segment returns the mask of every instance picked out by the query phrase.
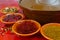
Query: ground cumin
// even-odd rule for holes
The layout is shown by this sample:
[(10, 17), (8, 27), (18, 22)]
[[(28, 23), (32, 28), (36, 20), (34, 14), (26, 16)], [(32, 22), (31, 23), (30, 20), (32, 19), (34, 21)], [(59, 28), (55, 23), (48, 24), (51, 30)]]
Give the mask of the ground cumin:
[(46, 36), (55, 40), (60, 40), (60, 26), (49, 26), (44, 29), (44, 33)]

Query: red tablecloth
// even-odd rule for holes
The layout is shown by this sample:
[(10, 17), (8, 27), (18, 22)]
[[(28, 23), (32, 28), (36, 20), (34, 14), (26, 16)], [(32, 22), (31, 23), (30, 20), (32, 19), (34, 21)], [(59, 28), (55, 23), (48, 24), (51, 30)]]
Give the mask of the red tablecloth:
[[(21, 36), (17, 37), (14, 35), (14, 36), (11, 34), (6, 35), (2, 36), (0, 34), (0, 40), (46, 40), (43, 36), (39, 35), (40, 33), (33, 36), (27, 37), (19, 37)], [(17, 3), (18, 0), (0, 0), (0, 9), (2, 9), (4, 7), (11, 6), (15, 6), (20, 7), (18, 5), (18, 1)], [(5, 27), (5, 24), (4, 24), (0, 22), (0, 27)], [(1, 16), (4, 14), (0, 13), (0, 17)], [(9, 38), (8, 39), (8, 37), (9, 37)]]

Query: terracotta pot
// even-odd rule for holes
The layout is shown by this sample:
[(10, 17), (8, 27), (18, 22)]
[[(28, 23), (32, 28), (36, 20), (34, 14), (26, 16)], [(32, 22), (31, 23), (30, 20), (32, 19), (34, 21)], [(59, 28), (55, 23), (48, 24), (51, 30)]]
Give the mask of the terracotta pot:
[[(21, 36), (30, 36), (35, 34), (38, 33), (40, 30), (41, 29), (41, 26), (40, 23), (38, 23), (37, 21), (34, 21), (34, 20), (21, 20), (15, 23), (14, 25), (12, 26), (12, 30), (16, 34)], [(28, 29), (27, 27), (26, 29), (24, 27), (26, 27), (26, 25), (30, 25), (30, 24), (28, 24), (29, 22), (32, 22), (33, 25), (36, 25), (35, 27), (38, 29), (33, 32), (30, 33), (20, 33), (16, 31), (18, 27), (18, 25), (20, 25), (20, 27), (22, 29), (21, 27), (23, 27), (24, 29), (23, 30), (24, 30), (24, 32), (26, 32), (29, 31), (30, 29), (26, 31), (25, 30)], [(20, 24), (24, 25), (24, 27), (20, 25)], [(26, 22), (25, 21), (26, 21)], [(25, 22), (25, 23), (24, 22)], [(27, 22), (28, 22), (28, 23)], [(23, 23), (24, 23), (24, 24)], [(28, 26), (29, 27), (29, 26)], [(32, 27), (32, 26), (31, 26)], [(19, 31), (19, 30), (18, 31)], [(21, 32), (21, 31), (20, 32)]]

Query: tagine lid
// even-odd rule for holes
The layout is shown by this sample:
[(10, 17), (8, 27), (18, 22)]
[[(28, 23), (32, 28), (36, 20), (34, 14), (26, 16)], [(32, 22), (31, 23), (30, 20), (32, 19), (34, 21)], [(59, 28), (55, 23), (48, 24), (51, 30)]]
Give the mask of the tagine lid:
[(60, 0), (19, 0), (19, 5), (30, 10), (34, 10), (45, 11), (59, 11), (60, 9)]

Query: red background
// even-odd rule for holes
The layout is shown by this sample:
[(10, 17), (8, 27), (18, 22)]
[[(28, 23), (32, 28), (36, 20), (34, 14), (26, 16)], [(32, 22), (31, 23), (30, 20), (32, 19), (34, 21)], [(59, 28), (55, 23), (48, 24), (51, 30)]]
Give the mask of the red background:
[[(34, 35), (29, 37), (17, 37), (14, 35), (10, 34), (2, 36), (2, 38), (0, 35), (0, 40), (46, 40), (43, 36), (42, 37), (40, 33), (38, 33)], [(18, 4), (17, 0), (0, 0), (0, 9), (3, 9), (1, 8), (11, 6), (15, 6), (19, 7)], [(4, 27), (2, 26), (6, 27), (5, 26), (4, 24), (0, 22), (0, 27)], [(0, 17), (1, 16), (4, 14), (0, 13)]]

